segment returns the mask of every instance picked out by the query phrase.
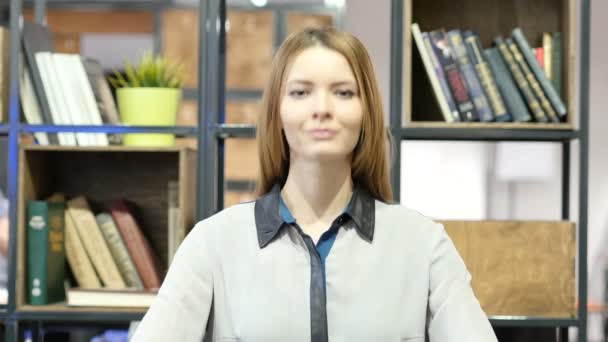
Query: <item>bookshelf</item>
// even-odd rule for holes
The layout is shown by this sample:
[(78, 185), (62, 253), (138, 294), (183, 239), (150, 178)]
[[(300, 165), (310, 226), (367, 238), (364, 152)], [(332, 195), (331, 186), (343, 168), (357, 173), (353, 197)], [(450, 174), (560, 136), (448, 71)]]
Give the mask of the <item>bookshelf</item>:
[[(483, 1), (471, 0), (456, 2), (448, 1), (392, 0), (391, 38), (391, 76), (390, 124), (396, 139), (396, 155), (401, 156), (400, 140), (463, 141), (542, 141), (559, 143), (562, 147), (562, 209), (561, 220), (570, 221), (570, 158), (571, 142), (578, 140), (580, 172), (576, 183), (579, 191), (578, 203), (579, 213), (575, 243), (576, 257), (574, 263), (567, 262), (564, 267), (578, 268), (578, 276), (573, 281), (578, 303), (587, 303), (587, 214), (588, 178), (589, 52), (589, 1), (581, 1), (580, 19), (576, 14), (574, 0), (544, 0), (531, 2), (509, 1)], [(479, 33), (482, 45), (487, 48), (495, 36), (501, 34), (507, 37), (513, 28), (519, 25), (530, 39), (535, 40), (543, 31), (561, 31), (563, 35), (563, 62), (562, 66), (564, 97), (568, 112), (567, 122), (549, 125), (505, 123), (496, 125), (492, 123), (444, 123), (434, 99), (432, 91), (421, 63), (415, 59), (410, 27), (412, 22), (418, 22), (424, 31), (443, 27), (452, 28), (471, 29)], [(493, 327), (559, 328), (560, 339), (566, 341), (568, 327), (577, 327), (578, 341), (587, 341), (587, 305), (577, 305), (573, 317), (512, 316), (489, 316)], [(580, 38), (579, 65), (580, 102), (578, 109), (574, 105), (574, 72), (575, 68), (574, 47)], [(392, 175), (394, 193), (399, 200), (401, 165), (395, 162)], [(580, 22), (580, 37), (575, 37), (575, 28)]]
[[(504, 128), (558, 130), (574, 130), (577, 111), (574, 105), (574, 72), (576, 67), (574, 57), (575, 41), (574, 32), (577, 22), (574, 0), (543, 0), (527, 2), (491, 0), (492, 1), (470, 0), (456, 2), (445, 0), (428, 2), (417, 0), (405, 0), (403, 6), (403, 95), (403, 107), (402, 126), (416, 128), (468, 128), (481, 129)], [(528, 123), (444, 123), (432, 90), (412, 37), (411, 23), (418, 23), (422, 31), (429, 31), (441, 28), (471, 30), (478, 34), (483, 48), (491, 47), (493, 39), (499, 35), (508, 38), (515, 27), (521, 27), (531, 46), (537, 46), (544, 32), (562, 32), (562, 97), (567, 109), (567, 121), (556, 124)]]

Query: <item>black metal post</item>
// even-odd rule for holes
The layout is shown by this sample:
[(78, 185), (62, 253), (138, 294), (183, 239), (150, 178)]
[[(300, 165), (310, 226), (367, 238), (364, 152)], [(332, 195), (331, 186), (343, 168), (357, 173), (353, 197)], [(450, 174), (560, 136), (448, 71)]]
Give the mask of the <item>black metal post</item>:
[(201, 19), (199, 31), (200, 37), (199, 62), (199, 107), (198, 171), (197, 202), (197, 219), (200, 220), (210, 216), (216, 212), (218, 207), (218, 172), (219, 160), (222, 156), (223, 150), (219, 147), (216, 131), (219, 120), (223, 115), (225, 104), (225, 57), (226, 53), (225, 34), (226, 8), (225, 0), (208, 0), (201, 1), (199, 14)]
[(587, 259), (588, 200), (588, 174), (589, 162), (588, 158), (589, 150), (589, 101), (590, 35), (591, 18), (590, 17), (591, 0), (583, 0), (581, 4), (580, 67), (580, 96), (579, 103), (580, 107), (579, 111), (580, 121), (580, 147), (579, 160), (580, 165), (579, 186), (579, 198), (578, 261), (578, 275), (579, 279), (578, 284), (578, 318), (579, 322), (578, 341), (587, 342), (587, 307), (588, 295), (587, 291), (588, 281)]
[(399, 203), (400, 199), (401, 169), (401, 147), (402, 137), (401, 132), (402, 102), (402, 87), (403, 71), (402, 67), (403, 59), (403, 7), (404, 5), (402, 0), (392, 0), (391, 9), (391, 32), (390, 87), (390, 124), (391, 132), (394, 138), (395, 147), (394, 152), (394, 159), (391, 166), (391, 178), (395, 203)]

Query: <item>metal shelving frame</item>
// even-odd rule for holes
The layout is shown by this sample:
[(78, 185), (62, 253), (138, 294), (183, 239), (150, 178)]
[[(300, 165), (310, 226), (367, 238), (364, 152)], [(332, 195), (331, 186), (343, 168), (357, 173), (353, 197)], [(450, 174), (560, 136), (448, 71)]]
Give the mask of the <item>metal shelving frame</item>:
[[(0, 133), (9, 135), (9, 202), (17, 204), (18, 137), (20, 133), (72, 131), (85, 132), (125, 133), (159, 132), (198, 136), (197, 218), (202, 219), (212, 215), (222, 208), (224, 183), (224, 140), (234, 138), (255, 138), (255, 127), (250, 125), (224, 125), (225, 100), (246, 100), (259, 99), (261, 92), (246, 90), (225, 90), (226, 49), (225, 40), (225, 25), (215, 25), (226, 21), (226, 0), (201, 0), (200, 9), (199, 89), (185, 89), (185, 98), (199, 99), (198, 115), (199, 127), (60, 126), (38, 125), (26, 125), (19, 122), (18, 61), (17, 55), (20, 48), (19, 19), (22, 9), (22, 0), (11, 0), (10, 120), (8, 124), (0, 125)], [(403, 18), (403, 0), (391, 0), (391, 69), (390, 92), (390, 128), (396, 141), (396, 160), (392, 167), (392, 183), (396, 201), (400, 200), (400, 142), (406, 140), (527, 141), (544, 141), (560, 143), (562, 147), (562, 219), (569, 219), (570, 189), (570, 148), (572, 140), (578, 139), (580, 169), (578, 183), (579, 188), (578, 255), (578, 303), (587, 303), (587, 228), (588, 172), (589, 50), (590, 0), (582, 0), (580, 59), (580, 82), (579, 129), (575, 131), (560, 131), (517, 129), (467, 129), (407, 128), (401, 127), (402, 104)], [(15, 306), (15, 271), (17, 220), (16, 205), (10, 207), (9, 283), (9, 305), (0, 311), (0, 318), (4, 319), (6, 341), (16, 341), (19, 334), (19, 323), (66, 322), (89, 324), (126, 322), (140, 318), (141, 314), (126, 313), (74, 312), (17, 312)], [(586, 305), (579, 305), (577, 317), (571, 319), (526, 317), (490, 317), (493, 326), (578, 328), (578, 341), (586, 341), (587, 311)], [(51, 2), (52, 6), (92, 5), (125, 8), (163, 8), (171, 3), (166, 1), (64, 0)], [(277, 12), (275, 23), (281, 32), (285, 32), (285, 14), (287, 10), (302, 9), (286, 6)], [(44, 0), (35, 0), (35, 17), (41, 20), (46, 6)], [(274, 40), (275, 47), (283, 40), (284, 35), (276, 34)], [(340, 11), (329, 11), (338, 18), (337, 25), (341, 26)], [(257, 9), (253, 5), (235, 8)], [(237, 181), (235, 187), (248, 186)], [(155, 43), (156, 48), (160, 50), (160, 43)]]

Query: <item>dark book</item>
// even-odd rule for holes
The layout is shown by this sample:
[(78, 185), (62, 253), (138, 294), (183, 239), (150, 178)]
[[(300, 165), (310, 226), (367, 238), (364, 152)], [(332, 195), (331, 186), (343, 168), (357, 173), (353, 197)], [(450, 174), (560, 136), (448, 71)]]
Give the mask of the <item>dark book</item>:
[(538, 100), (542, 108), (548, 119), (552, 122), (560, 122), (555, 111), (549, 102), (540, 84), (531, 70), (520, 49), (513, 39), (509, 38), (505, 40), (505, 41), (511, 52), (515, 61), (519, 65), (522, 72), (534, 94)]
[(507, 111), (507, 108), (503, 100), (495, 80), (483, 53), (483, 49), (477, 35), (470, 31), (466, 31), (464, 34), (465, 45), (467, 49), (471, 63), (475, 68), (481, 84), (487, 96), (490, 105), (494, 114), (495, 121), (500, 122), (504, 122), (511, 121), (511, 117)]
[(44, 305), (65, 300), (63, 288), (65, 269), (64, 228), (64, 202), (54, 200), (52, 201), (30, 201), (27, 205), (27, 250), (28, 300), (31, 305)]
[(552, 75), (552, 83), (559, 96), (561, 97), (563, 96), (562, 81), (562, 36), (561, 32), (553, 32), (551, 35), (551, 45), (552, 49), (551, 53)]
[(497, 48), (491, 48), (484, 50), (484, 53), (491, 71), (505, 103), (508, 112), (512, 120), (518, 122), (527, 122), (532, 120), (531, 115), (506, 64)]
[(474, 65), (470, 62), (467, 50), (464, 44), (460, 30), (452, 30), (448, 32), (448, 39), (458, 66), (466, 82), (468, 91), (479, 117), (480, 121), (488, 122), (494, 120), (494, 115), (478, 77)]
[[(23, 47), (26, 63), (31, 77), (34, 90), (43, 121), (46, 125), (55, 123), (52, 117), (47, 95), (44, 88), (40, 71), (36, 62), (35, 54), (39, 52), (54, 52), (54, 45), (52, 36), (48, 28), (42, 25), (25, 21), (23, 25), (22, 34), (22, 39)], [(59, 144), (59, 140), (57, 134), (48, 134), (49, 144)]]
[(437, 58), (443, 69), (456, 103), (461, 117), (461, 121), (479, 121), (479, 116), (469, 96), (467, 86), (455, 60), (445, 33), (443, 30), (436, 30), (429, 33), (430, 39)]
[(538, 122), (547, 122), (548, 120), (538, 100), (534, 94), (525, 76), (513, 56), (508, 46), (505, 42), (502, 37), (496, 37), (494, 42), (500, 53), (506, 65), (517, 85), (519, 90), (522, 94), (524, 99), (534, 118)]
[[(85, 70), (94, 95), (101, 118), (104, 124), (116, 125), (120, 124), (120, 122), (117, 107), (113, 97), (112, 92), (106, 79), (102, 67), (98, 61), (90, 58), (80, 57)], [(109, 142), (114, 145), (122, 145), (122, 138), (120, 134), (109, 134), (108, 137)]]
[(461, 121), (460, 115), (456, 104), (449, 86), (443, 69), (432, 46), (431, 40), (428, 32), (423, 32), (422, 35), (423, 42), (427, 51), (430, 60), (434, 70), (439, 82), (442, 92), (446, 99), (449, 109), (451, 115), (454, 122), (458, 122)]

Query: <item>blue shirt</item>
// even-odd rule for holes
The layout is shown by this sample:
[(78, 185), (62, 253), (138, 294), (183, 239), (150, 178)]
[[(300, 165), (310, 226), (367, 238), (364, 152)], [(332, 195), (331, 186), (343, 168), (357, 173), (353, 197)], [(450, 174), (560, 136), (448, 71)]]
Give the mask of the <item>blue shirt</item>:
[[(325, 268), (325, 261), (328, 256), (331, 249), (335, 241), (340, 225), (334, 224), (326, 231), (322, 234), (318, 241), (316, 245), (316, 249), (320, 257), (322, 264), (324, 270)], [(280, 198), (280, 214), (285, 223), (292, 224), (296, 223), (295, 219), (289, 210), (281, 197)], [(345, 213), (348, 208), (348, 204), (344, 210), (344, 211)]]

